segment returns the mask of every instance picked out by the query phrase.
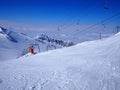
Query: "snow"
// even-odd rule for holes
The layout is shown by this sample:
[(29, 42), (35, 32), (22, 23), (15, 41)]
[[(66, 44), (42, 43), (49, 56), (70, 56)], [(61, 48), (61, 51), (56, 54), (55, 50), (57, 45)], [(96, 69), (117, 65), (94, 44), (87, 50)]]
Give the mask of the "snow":
[[(32, 44), (37, 44), (40, 48), (40, 52), (42, 52), (47, 50), (50, 49), (48, 50), (56, 49), (52, 46), (55, 46), (57, 48), (61, 48), (62, 46), (53, 44), (47, 41), (44, 41), (40, 39), (42, 41), (38, 41), (34, 38), (31, 38), (31, 37), (23, 33), (18, 33), (14, 31), (12, 31), (8, 29), (6, 29), (2, 27), (0, 27), (0, 54), (1, 58), (0, 56), (0, 61), (7, 60), (14, 59), (21, 56), (22, 55), (24, 50), (29, 52), (29, 46)], [(35, 52), (38, 52), (39, 51), (37, 47), (35, 47)], [(48, 46), (48, 49), (47, 48)]]
[(0, 32), (2, 32), (2, 29), (0, 27)]
[(60, 49), (50, 51), (41, 53), (35, 55), (31, 55), (29, 54), (26, 58), (25, 56), (17, 59), (5, 61), (1, 61), (0, 64), (0, 90), (120, 90), (120, 38), (120, 33), (109, 38), (81, 43), (71, 47)]
[(30, 38), (26, 36), (12, 31), (5, 29), (1, 27), (0, 28), (0, 54), (1, 58), (0, 56), (0, 61), (3, 60), (1, 61), (15, 58), (19, 55), (20, 55), (20, 54), (24, 48), (28, 46), (31, 41), (32, 43), (32, 40), (27, 38)]

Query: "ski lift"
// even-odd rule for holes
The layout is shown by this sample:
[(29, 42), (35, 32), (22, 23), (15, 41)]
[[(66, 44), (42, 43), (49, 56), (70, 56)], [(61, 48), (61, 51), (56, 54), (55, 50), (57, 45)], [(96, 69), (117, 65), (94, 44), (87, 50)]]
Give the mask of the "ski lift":
[(48, 52), (49, 48), (52, 49), (52, 48), (56, 49), (56, 46), (54, 45), (47, 45), (46, 49)]
[(76, 25), (77, 26), (77, 30), (75, 31), (79, 31), (79, 27), (80, 21), (78, 19)]
[(118, 33), (119, 32), (120, 26), (116, 26), (116, 33)]
[(102, 21), (101, 25), (102, 25), (103, 28), (102, 28), (104, 32), (106, 28), (106, 24)]

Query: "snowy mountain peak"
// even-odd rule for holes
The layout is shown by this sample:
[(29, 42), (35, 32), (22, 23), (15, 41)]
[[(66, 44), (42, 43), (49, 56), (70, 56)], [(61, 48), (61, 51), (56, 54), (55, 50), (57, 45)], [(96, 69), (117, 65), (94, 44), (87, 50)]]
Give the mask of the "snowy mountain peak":
[(0, 32), (2, 32), (1, 26), (0, 28)]
[(4, 34), (2, 27), (0, 25), (0, 33)]
[[(12, 52), (11, 51), (13, 52), (14, 50), (16, 54), (18, 54), (13, 56), (19, 57), (24, 55), (28, 53), (29, 53), (29, 47), (30, 45), (34, 45), (36, 54), (37, 52), (41, 52), (51, 50), (58, 48), (66, 47), (74, 45), (74, 43), (62, 40), (57, 40), (59, 39), (52, 38), (46, 35), (43, 35), (43, 34), (35, 38), (32, 38), (22, 32), (22, 33), (15, 32), (15, 30), (13, 29), (7, 29), (3, 27), (0, 27), (0, 48), (5, 49), (2, 53), (2, 50), (0, 53), (1, 54), (3, 58), (2, 57), (3, 61), (5, 56), (7, 56), (3, 54), (5, 53), (3, 53), (6, 49), (7, 53), (8, 51)], [(40, 49), (37, 48), (40, 46)], [(9, 57), (13, 57), (12, 55)]]
[(4, 35), (6, 39), (7, 38), (10, 42), (11, 41), (16, 43), (18, 41), (14, 38), (13, 38), (11, 34), (9, 34), (13, 32), (0, 26), (0, 33)]
[(0, 26), (0, 32), (5, 33), (3, 34), (7, 34), (11, 31), (10, 30), (6, 29), (5, 28)]

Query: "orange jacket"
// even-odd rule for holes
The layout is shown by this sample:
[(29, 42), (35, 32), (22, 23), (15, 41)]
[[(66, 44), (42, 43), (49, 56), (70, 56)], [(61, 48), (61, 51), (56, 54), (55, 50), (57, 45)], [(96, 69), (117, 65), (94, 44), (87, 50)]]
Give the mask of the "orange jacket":
[(31, 54), (34, 54), (34, 48), (35, 47), (31, 46), (29, 48)]

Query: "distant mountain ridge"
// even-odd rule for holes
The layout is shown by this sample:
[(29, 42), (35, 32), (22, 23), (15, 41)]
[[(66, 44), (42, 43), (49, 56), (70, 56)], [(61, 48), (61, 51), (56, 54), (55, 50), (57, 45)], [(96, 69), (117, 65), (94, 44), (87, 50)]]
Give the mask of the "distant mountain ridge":
[[(51, 31), (50, 30), (46, 31), (40, 31), (36, 33), (38, 35), (35, 37), (28, 36), (30, 35), (35, 32), (30, 30), (29, 35), (26, 35), (24, 32), (18, 33), (17, 30), (16, 30), (12, 28), (7, 29), (7, 28), (0, 26), (0, 58), (1, 56), (0, 60), (5, 58), (6, 59), (13, 58), (24, 55), (28, 53), (29, 53), (29, 46), (31, 45), (35, 45), (35, 51), (38, 52), (40, 51), (41, 52), (55, 49), (59, 48), (72, 46), (79, 43), (86, 41), (97, 40), (101, 38), (102, 39), (108, 37), (109, 37), (115, 34), (115, 30), (114, 29), (108, 30), (97, 30), (97, 29), (81, 31), (79, 30), (67, 30)], [(37, 50), (38, 48), (37, 49), (36, 45), (40, 47), (40, 50)], [(9, 53), (13, 53), (13, 56), (9, 56)], [(8, 52), (8, 54), (5, 53)]]
[(12, 32), (8, 30), (3, 28), (4, 27), (0, 27), (0, 33), (4, 35), (7, 39), (13, 42), (17, 42), (18, 41), (13, 38), (12, 37), (10, 34)]
[[(6, 60), (9, 53), (11, 53), (11, 52), (16, 54), (15, 56), (13, 53), (13, 56), (9, 56), (8, 59), (9, 57), (13, 58), (21, 56), (26, 54), (29, 53), (29, 46), (32, 45), (38, 45), (40, 46), (40, 50), (36, 50), (39, 49), (35, 46), (36, 47), (35, 50), (36, 52), (40, 51), (41, 52), (50, 50), (58, 48), (66, 47), (74, 45), (74, 44), (75, 43), (62, 40), (59, 40), (54, 38), (50, 38), (49, 36), (41, 34), (41, 36), (35, 38), (31, 38), (31, 37), (23, 33), (18, 33), (14, 31), (10, 30), (0, 26), (0, 49), (1, 59), (4, 59), (4, 56)], [(9, 52), (8, 53), (6, 56), (5, 52)]]

